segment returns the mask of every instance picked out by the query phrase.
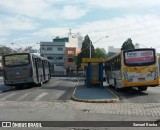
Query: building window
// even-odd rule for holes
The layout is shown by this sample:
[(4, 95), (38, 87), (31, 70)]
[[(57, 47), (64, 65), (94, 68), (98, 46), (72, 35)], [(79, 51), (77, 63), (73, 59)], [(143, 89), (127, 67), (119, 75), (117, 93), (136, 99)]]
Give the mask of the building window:
[(73, 62), (73, 58), (68, 58), (68, 62)]
[(54, 49), (51, 47), (47, 47), (48, 52), (49, 51), (52, 51)]
[(50, 56), (46, 57), (50, 60), (52, 60), (54, 58)]
[(59, 51), (63, 51), (63, 48), (62, 47), (58, 47), (57, 50)]
[(63, 60), (63, 57), (57, 57), (57, 60)]
[(45, 50), (44, 46), (43, 48), (42, 46), (42, 50)]
[(68, 55), (74, 55), (74, 51), (69, 50), (68, 53)]

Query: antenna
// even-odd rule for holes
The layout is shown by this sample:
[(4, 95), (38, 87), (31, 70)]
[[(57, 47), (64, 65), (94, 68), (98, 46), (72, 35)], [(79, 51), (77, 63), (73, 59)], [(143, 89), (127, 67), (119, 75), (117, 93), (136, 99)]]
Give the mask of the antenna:
[(72, 29), (69, 29), (69, 35), (73, 34), (71, 32)]

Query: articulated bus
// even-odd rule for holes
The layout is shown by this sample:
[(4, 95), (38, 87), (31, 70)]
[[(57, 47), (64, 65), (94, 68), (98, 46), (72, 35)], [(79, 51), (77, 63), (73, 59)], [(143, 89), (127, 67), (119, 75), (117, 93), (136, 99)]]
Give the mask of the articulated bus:
[(105, 65), (106, 63), (106, 78), (109, 85), (114, 86), (118, 92), (121, 89), (119, 88), (132, 87), (137, 87), (139, 91), (146, 91), (148, 86), (155, 86), (159, 85), (159, 68), (157, 60), (156, 55), (155, 49), (144, 48), (142, 49), (138, 49), (123, 51), (120, 52), (122, 53), (117, 54), (106, 60)]
[(47, 59), (43, 57), (39, 56), (35, 54), (29, 53), (16, 53), (14, 54), (10, 54), (4, 55), (2, 56), (3, 74), (4, 84), (8, 86), (14, 86), (18, 88), (19, 88), (26, 84), (31, 85), (35, 84), (39, 86), (42, 86), (43, 83), (49, 81), (51, 77), (50, 74), (50, 65)]

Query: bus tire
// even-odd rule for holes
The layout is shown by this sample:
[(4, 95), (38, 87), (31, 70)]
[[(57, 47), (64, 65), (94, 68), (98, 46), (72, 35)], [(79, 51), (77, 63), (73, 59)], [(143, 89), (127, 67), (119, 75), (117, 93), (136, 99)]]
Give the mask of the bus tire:
[(42, 80), (39, 84), (38, 82), (38, 87), (41, 87), (43, 84)]
[(107, 80), (106, 80), (109, 85), (109, 78), (107, 76)]
[(121, 89), (117, 87), (116, 86), (116, 91), (119, 92), (120, 92)]
[(16, 85), (15, 88), (16, 89), (18, 90), (23, 88), (22, 85)]
[(141, 86), (143, 87), (138, 87), (138, 90), (141, 91), (146, 91), (147, 89), (147, 87), (145, 86)]

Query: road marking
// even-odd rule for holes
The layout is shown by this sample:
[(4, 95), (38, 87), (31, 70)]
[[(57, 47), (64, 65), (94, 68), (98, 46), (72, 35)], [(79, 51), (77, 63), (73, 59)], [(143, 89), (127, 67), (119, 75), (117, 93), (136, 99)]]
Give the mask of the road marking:
[(38, 101), (48, 94), (49, 93), (43, 93), (39, 95), (34, 99), (32, 100), (34, 101)]
[(0, 102), (1, 101), (7, 100), (6, 99), (11, 97), (17, 93), (12, 93), (2, 98), (0, 98)]
[(18, 101), (22, 100), (28, 96), (30, 94), (27, 93), (23, 95), (16, 99)]

